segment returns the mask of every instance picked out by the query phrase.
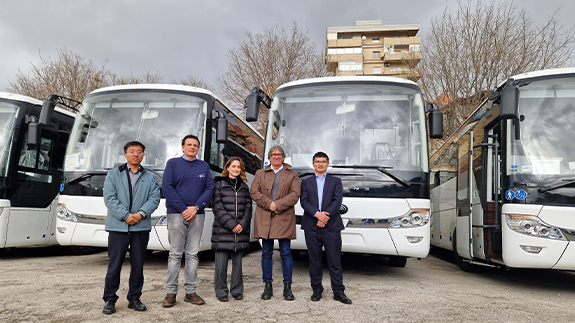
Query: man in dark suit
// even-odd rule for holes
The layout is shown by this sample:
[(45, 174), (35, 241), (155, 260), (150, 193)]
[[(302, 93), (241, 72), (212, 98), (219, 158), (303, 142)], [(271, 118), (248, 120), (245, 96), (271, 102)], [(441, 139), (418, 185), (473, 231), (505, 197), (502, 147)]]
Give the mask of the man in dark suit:
[(310, 278), (313, 293), (311, 297), (312, 302), (321, 300), (323, 289), (322, 282), (322, 246), (325, 250), (334, 298), (347, 305), (353, 302), (344, 294), (343, 276), (341, 264), (341, 249), (342, 245), (341, 232), (344, 228), (339, 209), (342, 203), (343, 195), (343, 189), (341, 179), (326, 173), (329, 165), (329, 157), (324, 152), (317, 152), (313, 157), (313, 165), (315, 172), (315, 176), (304, 179), (301, 186), (301, 198), (300, 203), (304, 211), (301, 227), (305, 233), (306, 244), (308, 249)]

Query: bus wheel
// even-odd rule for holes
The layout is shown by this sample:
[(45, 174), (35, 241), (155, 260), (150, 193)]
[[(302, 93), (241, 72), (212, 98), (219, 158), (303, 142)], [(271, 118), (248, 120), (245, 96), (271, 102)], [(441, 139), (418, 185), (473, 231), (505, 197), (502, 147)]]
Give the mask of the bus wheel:
[(466, 261), (464, 261), (464, 258), (459, 255), (457, 251), (457, 247), (456, 230), (454, 230), (453, 237), (452, 245), (454, 258), (456, 263), (463, 271), (475, 273), (480, 273), (485, 271), (486, 267), (482, 266), (474, 265)]
[(395, 267), (400, 267), (402, 268), (406, 266), (407, 257), (403, 256), (389, 256), (389, 265)]

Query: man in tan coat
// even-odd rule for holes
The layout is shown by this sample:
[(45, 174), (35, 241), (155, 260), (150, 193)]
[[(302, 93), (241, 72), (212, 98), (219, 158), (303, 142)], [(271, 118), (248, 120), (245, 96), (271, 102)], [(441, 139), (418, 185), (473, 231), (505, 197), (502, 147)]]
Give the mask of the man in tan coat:
[(265, 288), (261, 298), (267, 301), (273, 295), (272, 280), (274, 238), (278, 240), (282, 263), (284, 290), (283, 295), (285, 300), (294, 300), (295, 298), (291, 290), (293, 262), (291, 252), (291, 240), (296, 238), (296, 222), (294, 205), (299, 201), (301, 187), (299, 177), (296, 171), (291, 170), (291, 165), (284, 163), (285, 154), (282, 146), (272, 146), (267, 154), (271, 164), (264, 169), (257, 171), (250, 189), (252, 199), (257, 205), (254, 221), (254, 238), (262, 240), (262, 271)]

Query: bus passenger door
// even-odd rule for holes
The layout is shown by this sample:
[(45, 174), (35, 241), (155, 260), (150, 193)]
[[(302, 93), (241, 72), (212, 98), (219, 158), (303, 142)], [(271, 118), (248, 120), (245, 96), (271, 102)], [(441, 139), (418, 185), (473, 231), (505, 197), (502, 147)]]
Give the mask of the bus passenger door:
[(28, 148), (25, 135), (21, 137), (18, 155), (14, 160), (17, 164), (12, 179), (9, 195), (11, 205), (10, 216), (6, 240), (6, 247), (17, 246), (33, 246), (47, 244), (50, 240), (55, 241), (54, 232), (55, 222), (54, 215), (56, 203), (55, 199), (59, 192), (59, 188), (62, 181), (65, 150), (68, 137), (67, 133), (51, 131), (45, 128), (41, 130), (39, 146), (32, 148)]
[(473, 134), (473, 130), (469, 130), (458, 139), (457, 185), (456, 196), (456, 213), (457, 217), (456, 222), (456, 251), (462, 258), (470, 259), (474, 256), (471, 254), (472, 248), (472, 243), (470, 238), (472, 224), (471, 220), (472, 198), (472, 190), (471, 190), (473, 178), (470, 165), (472, 165)]

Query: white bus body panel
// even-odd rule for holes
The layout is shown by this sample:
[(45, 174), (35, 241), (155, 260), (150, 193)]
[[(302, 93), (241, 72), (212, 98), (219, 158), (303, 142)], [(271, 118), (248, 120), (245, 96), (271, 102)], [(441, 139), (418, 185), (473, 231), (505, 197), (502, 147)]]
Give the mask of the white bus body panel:
[(10, 207), (10, 200), (0, 200), (0, 207), (2, 211), (0, 215), (0, 248), (48, 246), (58, 244), (54, 236), (55, 228), (55, 211), (57, 203), (55, 199), (47, 208)]
[[(108, 247), (108, 235), (103, 224), (98, 224), (82, 223), (67, 221), (57, 218), (56, 222), (57, 232), (57, 242), (61, 245), (83, 246)], [(105, 219), (107, 213), (107, 209), (104, 203), (103, 197), (77, 196), (69, 196), (65, 195), (60, 197), (59, 202), (64, 204), (73, 213), (92, 216)], [(162, 251), (166, 251), (170, 249), (168, 237), (167, 225), (153, 225), (148, 244), (148, 250)], [(205, 209), (205, 219), (200, 246), (200, 251), (211, 250), (211, 236), (214, 217), (211, 209)], [(161, 199), (158, 208), (151, 216), (154, 218), (166, 215), (165, 199)]]
[[(412, 228), (393, 229), (381, 228), (369, 228), (369, 224), (364, 227), (359, 226), (348, 226), (341, 232), (342, 238), (342, 252), (366, 253), (388, 255), (394, 255), (423, 258), (427, 256), (429, 252), (430, 228), (429, 223), (423, 226)], [(350, 220), (373, 219), (389, 219), (405, 215), (412, 209), (429, 209), (429, 200), (421, 199), (364, 198), (358, 197), (345, 197), (342, 203), (348, 207), (349, 212), (341, 216), (345, 227)], [(292, 241), (292, 250), (303, 250), (307, 249), (305, 242), (304, 232), (298, 224), (296, 228), (297, 239)], [(418, 236), (423, 238), (419, 243), (411, 243), (407, 241), (408, 236)], [(298, 202), (295, 207), (297, 215), (303, 215), (303, 210)]]
[(456, 224), (456, 177), (446, 182), (442, 185), (432, 189), (431, 194), (433, 202), (432, 219), (432, 225), (433, 239), (431, 242), (432, 245), (450, 250), (452, 250), (452, 237)]
[[(565, 223), (571, 218), (573, 219), (574, 208), (570, 207), (556, 207), (536, 205), (510, 204), (509, 203), (502, 206), (502, 229), (503, 259), (506, 266), (520, 268), (568, 269), (573, 270), (575, 266), (568, 267), (569, 264), (575, 263), (572, 258), (575, 253), (573, 246), (569, 247), (569, 241), (535, 237), (513, 231), (507, 226), (506, 219), (507, 214), (538, 216), (549, 225), (566, 228), (573, 228), (573, 223)], [(520, 246), (528, 246), (541, 247), (542, 249), (539, 253), (535, 254), (524, 251)], [(560, 267), (553, 267), (560, 263)], [(564, 257), (565, 261), (561, 261)]]

